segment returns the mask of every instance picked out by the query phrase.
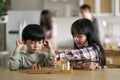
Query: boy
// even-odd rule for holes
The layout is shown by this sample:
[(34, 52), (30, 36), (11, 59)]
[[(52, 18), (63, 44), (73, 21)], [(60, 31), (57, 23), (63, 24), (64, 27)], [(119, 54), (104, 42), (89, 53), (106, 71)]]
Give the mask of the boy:
[[(32, 68), (36, 68), (37, 67), (34, 65), (39, 64), (41, 65), (37, 65), (40, 67), (41, 66), (47, 67), (52, 66), (51, 59), (54, 55), (54, 51), (53, 51), (49, 42), (50, 41), (44, 41), (44, 32), (41, 26), (40, 26), (36, 24), (30, 24), (28, 25), (23, 29), (22, 34), (22, 40), (17, 40), (16, 42), (16, 46), (15, 50), (9, 60), (9, 69), (11, 70), (26, 69)], [(44, 42), (44, 45), (48, 48), (49, 52), (47, 54), (40, 52), (41, 49), (43, 45)], [(25, 52), (20, 52), (20, 48), (21, 49), (23, 45), (26, 45), (27, 49), (27, 51)]]

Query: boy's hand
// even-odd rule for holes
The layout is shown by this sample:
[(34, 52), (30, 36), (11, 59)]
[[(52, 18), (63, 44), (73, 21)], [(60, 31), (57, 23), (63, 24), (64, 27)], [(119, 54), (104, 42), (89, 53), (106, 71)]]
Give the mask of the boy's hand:
[(45, 40), (44, 42), (44, 46), (49, 49), (53, 48), (52, 47), (51, 42), (49, 40)]
[(56, 58), (55, 57), (52, 61), (52, 65), (55, 67), (57, 67), (58, 66), (58, 62)]
[(32, 65), (32, 69), (35, 70), (41, 70), (41, 66), (36, 62)]
[(20, 40), (16, 40), (16, 46), (15, 51), (18, 52), (19, 52), (19, 50), (23, 47), (24, 43), (24, 41)]
[(58, 55), (54, 56), (54, 58), (52, 60), (52, 65), (55, 67), (57, 67), (59, 62), (58, 62), (60, 59)]
[(100, 68), (99, 64), (95, 62), (93, 62), (87, 61), (89, 62), (84, 62), (82, 65), (83, 69), (88, 70), (94, 70), (98, 68)]

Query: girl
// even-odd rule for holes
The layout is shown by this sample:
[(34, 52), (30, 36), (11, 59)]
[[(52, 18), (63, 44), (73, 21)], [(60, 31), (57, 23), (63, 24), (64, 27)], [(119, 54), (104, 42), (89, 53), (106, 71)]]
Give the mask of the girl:
[(66, 59), (70, 61), (70, 66), (77, 69), (81, 69), (94, 70), (97, 68), (101, 68), (99, 67), (103, 68), (105, 66), (106, 62), (106, 60), (104, 50), (101, 45), (98, 39), (96, 33), (95, 35), (95, 31), (93, 25), (91, 21), (87, 19), (80, 19), (76, 21), (72, 24), (71, 31), (71, 33), (73, 37), (74, 43), (74, 50), (67, 50), (60, 52), (59, 53), (56, 57), (59, 58), (64, 55), (64, 59)]

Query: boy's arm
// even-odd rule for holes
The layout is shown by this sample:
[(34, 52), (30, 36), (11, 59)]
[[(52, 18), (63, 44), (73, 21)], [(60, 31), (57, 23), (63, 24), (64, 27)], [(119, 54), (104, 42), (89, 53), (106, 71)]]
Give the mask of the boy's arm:
[(15, 50), (10, 58), (8, 63), (10, 71), (11, 70), (18, 70), (20, 67), (20, 61), (21, 63), (20, 59), (21, 61), (21, 56), (19, 52), (15, 52)]
[(54, 57), (55, 54), (53, 49), (49, 49), (51, 50), (47, 51), (47, 53), (42, 52), (42, 53), (39, 54), (39, 59), (38, 63), (42, 66), (47, 67), (52, 65), (52, 63), (51, 62)]
[[(52, 62), (51, 62), (55, 55), (55, 53), (54, 49), (53, 49), (50, 41), (49, 40), (45, 40), (44, 43), (44, 47), (46, 47), (48, 49), (47, 54), (44, 54), (44, 53), (40, 56), (42, 56), (40, 59), (40, 64), (44, 64), (45, 68), (46, 67), (52, 66)], [(41, 61), (42, 59), (42, 63)]]
[(11, 56), (8, 63), (9, 63), (9, 69), (11, 70), (15, 70), (19, 69), (20, 65), (21, 60), (20, 62), (21, 58), (20, 51), (21, 47), (25, 44), (24, 43), (22, 40), (17, 40), (16, 42), (16, 46), (15, 50)]
[(55, 53), (54, 49), (53, 49), (50, 41), (48, 40), (47, 39), (44, 43), (44, 45), (47, 49), (48, 47), (48, 56), (52, 57), (56, 54)]
[(55, 56), (55, 52), (54, 49), (50, 49), (48, 53), (49, 57), (54, 57)]

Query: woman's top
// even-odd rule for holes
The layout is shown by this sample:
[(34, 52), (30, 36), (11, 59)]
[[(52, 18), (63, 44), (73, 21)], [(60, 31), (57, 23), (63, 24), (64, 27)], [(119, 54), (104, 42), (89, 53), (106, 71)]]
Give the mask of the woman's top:
[[(57, 34), (57, 26), (54, 23), (53, 26), (51, 30), (47, 30), (44, 28), (44, 31), (45, 31), (45, 39), (50, 39), (56, 37)], [(43, 26), (43, 27), (45, 27)]]

